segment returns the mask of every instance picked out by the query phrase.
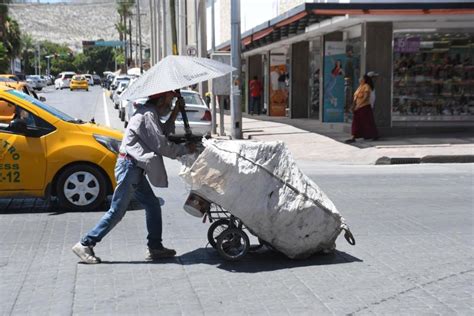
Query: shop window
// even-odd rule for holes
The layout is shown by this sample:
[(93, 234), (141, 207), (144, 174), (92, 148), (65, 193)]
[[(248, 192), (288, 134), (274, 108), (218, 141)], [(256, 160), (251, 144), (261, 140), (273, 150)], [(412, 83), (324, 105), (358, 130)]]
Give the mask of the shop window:
[(394, 40), (393, 87), (393, 120), (474, 120), (474, 34), (462, 32), (445, 32), (443, 33), (395, 33)]

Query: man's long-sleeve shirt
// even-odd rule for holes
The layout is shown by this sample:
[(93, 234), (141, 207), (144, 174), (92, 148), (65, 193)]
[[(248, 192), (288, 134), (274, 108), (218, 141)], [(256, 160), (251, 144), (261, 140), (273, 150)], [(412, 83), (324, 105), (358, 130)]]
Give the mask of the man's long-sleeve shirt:
[(135, 113), (130, 119), (129, 123), (124, 135), (120, 151), (130, 156), (136, 160), (139, 167), (144, 169), (152, 186), (159, 187), (168, 187), (168, 181), (163, 159), (164, 156), (174, 159), (177, 157), (188, 153), (187, 149), (184, 145), (180, 145), (170, 142), (165, 136), (174, 131), (175, 127), (174, 121), (170, 119), (165, 123), (162, 123), (155, 107), (148, 104), (137, 109)]

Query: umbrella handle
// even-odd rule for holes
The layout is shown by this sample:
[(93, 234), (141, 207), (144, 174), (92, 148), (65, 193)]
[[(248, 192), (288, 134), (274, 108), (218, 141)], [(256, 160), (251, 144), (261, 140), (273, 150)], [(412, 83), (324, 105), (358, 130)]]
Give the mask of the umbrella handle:
[(190, 127), (189, 122), (185, 108), (185, 103), (184, 99), (181, 95), (179, 90), (175, 90), (175, 91), (179, 96), (178, 95), (178, 100), (180, 100), (181, 98), (183, 106), (181, 108), (180, 106), (180, 111), (184, 126), (185, 130), (185, 135), (186, 139), (190, 139), (192, 135), (192, 132)]

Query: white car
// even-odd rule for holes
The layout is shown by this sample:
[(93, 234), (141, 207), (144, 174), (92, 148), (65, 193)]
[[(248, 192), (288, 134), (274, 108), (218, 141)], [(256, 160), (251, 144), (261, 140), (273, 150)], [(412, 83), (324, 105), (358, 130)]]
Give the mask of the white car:
[(43, 76), (35, 75), (31, 75), (26, 77), (26, 82), (30, 88), (36, 90), (41, 91), (45, 86), (46, 88), (46, 80), (41, 77)]
[(65, 89), (69, 88), (71, 79), (77, 73), (73, 72), (63, 72), (61, 73), (60, 73), (55, 81), (55, 89)]
[[(211, 134), (211, 124), (212, 116), (210, 111), (205, 102), (202, 98), (199, 93), (191, 90), (181, 90), (181, 95), (185, 101), (185, 106), (186, 112), (188, 119), (189, 124), (193, 135), (202, 136), (207, 136)], [(178, 114), (175, 124), (176, 127), (175, 132), (170, 136), (185, 136), (185, 131), (184, 124), (182, 119), (181, 114)]]
[(124, 91), (125, 91), (129, 84), (129, 81), (119, 81), (118, 84), (117, 88), (113, 91), (112, 95), (112, 99), (114, 103), (114, 107), (115, 109), (119, 109), (120, 97), (123, 92)]
[(110, 90), (116, 90), (121, 82), (127, 82), (131, 80), (132, 79), (128, 76), (115, 76), (110, 86)]
[(123, 105), (125, 111), (123, 115), (124, 117), (124, 127), (126, 128), (131, 117), (135, 112), (138, 107), (142, 106), (147, 102), (148, 98), (138, 98), (140, 99), (132, 100), (126, 100)]
[(88, 81), (88, 84), (91, 86), (95, 85), (94, 84), (94, 80), (92, 75), (88, 74), (84, 74), (84, 75)]

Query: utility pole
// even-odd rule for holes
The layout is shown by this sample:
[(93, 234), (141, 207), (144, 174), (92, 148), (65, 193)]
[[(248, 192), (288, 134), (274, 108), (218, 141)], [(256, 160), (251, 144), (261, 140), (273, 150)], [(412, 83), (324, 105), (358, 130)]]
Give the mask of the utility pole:
[(138, 36), (139, 42), (139, 56), (140, 70), (140, 74), (143, 74), (143, 68), (142, 49), (142, 43), (141, 24), (140, 5), (140, 0), (137, 0), (137, 8), (138, 22), (138, 26), (139, 38)]
[(129, 39), (130, 41), (129, 46), (130, 52), (129, 56), (130, 60), (133, 60), (133, 49), (132, 44), (133, 46), (132, 41), (132, 26), (131, 15), (129, 18)]
[(185, 1), (178, 1), (178, 42), (179, 54), (182, 55), (186, 55), (186, 8)]
[(167, 12), (166, 0), (163, 0), (162, 4), (163, 6), (162, 7), (163, 11), (162, 12), (163, 16), (162, 17), (163, 43), (163, 57), (165, 57), (168, 55), (167, 34)]
[(236, 70), (232, 72), (231, 79), (231, 123), (232, 121), (231, 134), (233, 139), (242, 139), (242, 128), (241, 124), (242, 119), (241, 102), (241, 62), (241, 45), (240, 22), (240, 0), (231, 0), (231, 64)]
[(176, 5), (175, 0), (170, 0), (170, 13), (171, 25), (172, 45), (172, 54), (174, 55), (178, 55), (177, 38), (176, 16)]
[[(211, 130), (212, 134), (216, 134), (217, 132), (217, 126), (216, 121), (217, 117), (216, 108), (216, 97), (214, 93), (214, 91), (212, 91), (211, 98), (211, 107), (212, 113)], [(212, 40), (211, 38), (212, 44), (212, 53), (215, 53), (215, 1), (211, 0), (211, 32)], [(213, 89), (211, 90), (214, 90), (214, 86)]]
[(157, 61), (160, 61), (162, 58), (162, 43), (161, 24), (162, 19), (161, 12), (161, 1), (159, 1), (157, 6), (156, 9), (157, 18), (156, 20), (157, 32), (158, 36), (157, 41)]
[(156, 61), (155, 58), (155, 31), (154, 24), (155, 26), (154, 13), (154, 7), (155, 3), (153, 0), (149, 0), (150, 11), (150, 22), (151, 40), (150, 59), (150, 66), (154, 65)]

